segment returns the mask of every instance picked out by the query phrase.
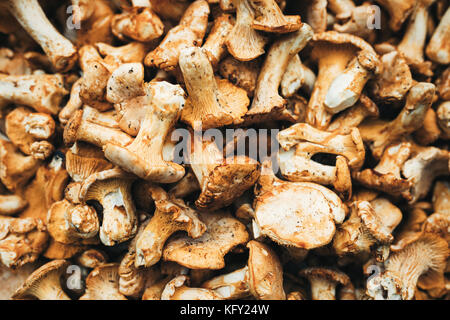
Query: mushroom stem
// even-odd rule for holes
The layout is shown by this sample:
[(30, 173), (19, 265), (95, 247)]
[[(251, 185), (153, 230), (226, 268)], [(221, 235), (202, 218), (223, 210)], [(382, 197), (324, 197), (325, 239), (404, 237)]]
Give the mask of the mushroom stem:
[(41, 47), (49, 58), (56, 70), (63, 72), (70, 70), (74, 65), (77, 59), (77, 51), (71, 42), (60, 34), (50, 22), (43, 11), (37, 0), (8, 0), (8, 6), (10, 11), (22, 26)]
[(426, 51), (427, 56), (432, 60), (441, 64), (450, 64), (450, 46), (449, 42), (450, 30), (450, 6), (440, 21), (438, 26), (432, 36), (427, 46)]
[(377, 64), (378, 59), (374, 53), (366, 51), (361, 51), (357, 57), (353, 59), (344, 71), (336, 77), (330, 85), (324, 101), (325, 106), (330, 113), (335, 114), (354, 105), (359, 99), (362, 91), (365, 85), (372, 75), (372, 71), (378, 68)]
[(216, 277), (202, 284), (203, 288), (211, 289), (219, 295), (226, 299), (240, 299), (251, 295), (249, 287), (247, 281), (248, 265), (242, 268), (227, 274)]
[(423, 53), (427, 35), (427, 22), (429, 14), (428, 10), (429, 6), (436, 0), (420, 0), (417, 1), (409, 23), (408, 27), (402, 40), (398, 46), (398, 51), (401, 52), (406, 59), (408, 63), (416, 67), (422, 73), (426, 75), (432, 75), (432, 71), (428, 71), (429, 67), (424, 62), (424, 57)]
[(330, 10), (334, 13), (337, 19), (345, 19), (350, 17), (352, 12), (355, 7), (355, 5), (353, 1), (349, 0), (328, 0), (328, 6)]
[(251, 26), (255, 14), (253, 9), (248, 2), (250, 0), (233, 0), (233, 3), (236, 8), (236, 23), (228, 36), (226, 42), (227, 47), (232, 56), (241, 61), (251, 61), (264, 53), (264, 46), (267, 41), (267, 37), (255, 30)]
[(311, 27), (307, 24), (303, 23), (299, 30), (284, 37), (274, 43), (271, 47), (269, 51), (259, 74), (252, 104), (245, 117), (260, 116), (263, 114), (271, 115), (271, 112), (280, 110), (284, 108), (286, 104), (286, 100), (281, 97), (278, 93), (278, 89), (280, 85), (282, 78), (291, 59), (303, 49), (312, 37), (313, 33)]

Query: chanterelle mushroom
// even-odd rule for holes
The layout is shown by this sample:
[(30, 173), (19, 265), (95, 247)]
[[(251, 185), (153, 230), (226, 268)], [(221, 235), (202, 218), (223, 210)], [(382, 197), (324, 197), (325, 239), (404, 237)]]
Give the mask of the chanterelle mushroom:
[(429, 58), (441, 64), (446, 64), (450, 63), (450, 46), (448, 41), (448, 37), (450, 34), (450, 8), (448, 8), (445, 14), (440, 21), (438, 26), (434, 32), (432, 37), (429, 42), (426, 48), (426, 53)]
[(417, 283), (419, 279), (441, 277), (445, 266), (445, 261), (449, 255), (448, 242), (436, 235), (424, 233), (421, 237), (400, 251), (393, 253), (385, 263), (385, 271), (378, 276), (372, 278), (367, 285), (367, 292), (373, 299), (383, 299), (387, 294), (387, 299), (392, 300), (410, 300), (413, 298)]
[(236, 8), (236, 22), (233, 28), (227, 37), (226, 44), (228, 50), (233, 57), (241, 61), (249, 61), (254, 59), (263, 54), (264, 54), (264, 46), (268, 40), (266, 36), (252, 28), (252, 25), (255, 13), (248, 0), (233, 0), (233, 4)]
[(114, 263), (109, 263), (97, 267), (91, 271), (89, 275), (86, 279), (86, 291), (84, 295), (79, 300), (127, 300), (127, 298), (119, 292), (119, 283), (118, 264)]
[(270, 162), (265, 162), (261, 175), (255, 189), (256, 200), (254, 200), (255, 220), (262, 235), (266, 235), (276, 242), (288, 246), (293, 246), (299, 248), (311, 249), (323, 246), (331, 242), (336, 229), (335, 223), (341, 224), (345, 217), (346, 208), (337, 195), (330, 190), (318, 184), (307, 182), (284, 182), (273, 175)]
[(50, 115), (42, 113), (33, 113), (28, 109), (23, 107), (19, 107), (10, 112), (6, 118), (6, 133), (11, 141), (24, 153), (28, 155), (32, 155), (34, 158), (43, 160), (49, 157), (53, 151), (54, 147), (48, 140), (51, 138), (55, 130), (55, 123), (53, 119)]
[(28, 33), (42, 48), (49, 58), (56, 70), (59, 71), (64, 72), (72, 69), (78, 58), (77, 51), (73, 44), (67, 39), (60, 34), (50, 22), (43, 11), (37, 0), (8, 0), (7, 2), (9, 11), (14, 15), (17, 20)]
[(42, 300), (71, 300), (62, 289), (60, 282), (61, 275), (66, 269), (69, 264), (69, 262), (65, 260), (52, 260), (36, 270), (30, 275), (22, 286), (13, 294), (12, 299), (23, 299), (29, 297), (33, 297)]
[[(344, 135), (323, 131), (316, 129), (305, 123), (299, 123), (279, 132), (278, 137), (279, 142), (282, 148), (278, 153), (278, 161), (281, 173), (285, 178), (291, 181), (295, 181), (314, 182), (326, 185), (333, 185), (340, 192), (348, 192), (351, 196), (351, 179), (349, 170), (359, 170), (364, 162), (365, 155), (364, 146), (358, 130), (359, 129), (353, 128), (350, 133)], [(335, 166), (325, 165), (311, 159), (316, 153), (333, 154), (338, 156)]]
[(136, 234), (137, 228), (137, 219), (134, 205), (131, 193), (131, 186), (134, 178), (118, 168), (101, 171), (92, 174), (83, 181), (80, 190), (79, 197), (81, 201), (95, 200), (99, 202), (103, 209), (103, 220), (100, 228), (99, 235), (101, 240), (104, 245), (111, 246), (125, 241), (131, 238)]
[(47, 244), (48, 236), (44, 222), (40, 219), (34, 218), (16, 218), (0, 216), (0, 262), (6, 266), (15, 269), (20, 267), (27, 263), (35, 261), (45, 248)]
[(235, 86), (227, 80), (223, 79), (215, 79), (212, 67), (206, 52), (200, 48), (192, 47), (183, 50), (180, 54), (179, 59), (179, 63), (184, 79), (187, 91), (189, 95), (186, 104), (181, 113), (181, 120), (187, 123), (196, 130), (205, 130), (231, 124), (238, 124), (242, 122), (242, 117), (247, 111), (249, 100), (244, 90)]
[[(317, 128), (322, 129), (326, 128), (331, 121), (332, 115), (327, 109), (325, 102), (327, 98), (328, 92), (332, 92), (330, 88), (332, 83), (336, 86), (342, 82), (335, 82), (334, 79), (343, 72), (342, 76), (346, 76), (345, 70), (349, 62), (353, 59), (352, 65), (358, 69), (358, 62), (366, 61), (368, 66), (371, 64), (369, 60), (365, 61), (366, 53), (370, 56), (375, 56), (373, 48), (366, 42), (362, 39), (353, 35), (331, 31), (327, 31), (321, 33), (315, 34), (312, 40), (312, 48), (311, 57), (318, 62), (318, 74), (311, 97), (308, 104), (306, 119), (307, 123)], [(358, 95), (362, 89), (361, 85), (364, 85), (367, 80), (362, 76), (362, 82), (358, 83)], [(343, 87), (348, 86), (348, 81), (345, 81)], [(361, 54), (358, 61), (357, 55), (359, 51)], [(354, 70), (351, 66), (347, 71)], [(357, 99), (351, 102), (355, 103)], [(331, 96), (327, 99), (333, 98)]]
[(0, 109), (9, 103), (19, 104), (31, 107), (37, 111), (54, 115), (58, 114), (59, 110), (59, 106), (64, 96), (68, 93), (63, 84), (64, 82), (61, 74), (33, 74), (31, 75), (21, 75), (0, 77)]
[(310, 267), (312, 268), (307, 268), (300, 271), (298, 275), (308, 278), (311, 286), (311, 295), (313, 300), (336, 300), (336, 290), (338, 285), (345, 287), (351, 285), (351, 281), (349, 277), (342, 272), (335, 270), (326, 268), (314, 267)]
[(281, 82), (282, 78), (291, 59), (302, 50), (313, 36), (313, 32), (309, 24), (303, 23), (298, 31), (284, 36), (272, 44), (267, 55), (259, 74), (252, 104), (245, 116), (246, 123), (260, 122), (268, 119), (272, 120), (281, 116), (288, 102), (280, 96), (278, 92), (278, 88)]
[(237, 299), (252, 296), (258, 299), (265, 300), (285, 300), (286, 296), (282, 286), (283, 272), (279, 259), (273, 250), (268, 246), (258, 241), (252, 240), (246, 245), (249, 249), (249, 258), (246, 266), (230, 273), (218, 276), (203, 283), (202, 287), (212, 290), (221, 296), (226, 299)]
[(199, 209), (207, 209), (212, 210), (221, 208), (229, 205), (254, 184), (260, 175), (258, 162), (246, 156), (242, 155), (224, 158), (222, 154), (214, 141), (209, 141), (198, 133), (193, 133), (190, 145), (191, 149), (189, 153), (191, 167), (199, 183), (201, 189), (201, 193), (195, 203)]
[(178, 25), (170, 30), (166, 36), (155, 50), (151, 51), (146, 57), (144, 63), (148, 66), (158, 67), (167, 71), (175, 69), (178, 63), (179, 56), (182, 50), (190, 47), (201, 46), (203, 38), (206, 32), (208, 16), (210, 11), (208, 3), (204, 0), (196, 0), (185, 11)]
[(333, 242), (333, 246), (338, 255), (351, 254), (369, 253), (375, 245), (379, 246), (376, 250), (378, 260), (383, 261), (387, 257), (389, 246), (393, 239), (391, 231), (384, 223), (384, 217), (380, 215), (373, 208), (371, 204), (367, 201), (356, 201), (350, 206), (351, 210), (351, 214), (348, 220), (338, 227)]
[(200, 219), (206, 226), (206, 230), (203, 235), (195, 239), (183, 234), (176, 235), (169, 240), (165, 245), (163, 252), (163, 259), (167, 261), (173, 261), (191, 269), (220, 269), (225, 267), (224, 256), (232, 249), (236, 246), (245, 243), (249, 240), (249, 236), (244, 225), (236, 219), (226, 212), (217, 211), (215, 212), (201, 212), (198, 214)]
[(149, 267), (157, 263), (161, 259), (163, 248), (167, 239), (174, 233), (181, 230), (186, 231), (191, 238), (198, 238), (202, 236), (206, 230), (206, 226), (198, 217), (197, 212), (190, 208), (180, 199), (170, 199), (162, 188), (155, 186), (151, 188), (152, 197), (155, 201), (156, 209), (152, 218), (139, 237), (136, 242), (136, 253), (135, 264), (137, 267), (142, 266)]
[(158, 84), (152, 83), (151, 90), (159, 91), (158, 95), (154, 94), (151, 103), (143, 106), (146, 111), (145, 116), (138, 134), (132, 143), (125, 146), (108, 143), (103, 147), (106, 158), (113, 163), (145, 180), (162, 183), (171, 183), (180, 180), (184, 175), (185, 171), (182, 166), (173, 162), (168, 162), (163, 159), (163, 147), (166, 137), (170, 132), (178, 119), (185, 102), (184, 98), (185, 94), (179, 85), (173, 85), (166, 82), (159, 82)]
[(420, 82), (411, 88), (407, 95), (405, 105), (402, 110), (394, 120), (389, 122), (385, 120), (371, 119), (362, 123), (359, 127), (363, 141), (367, 143), (372, 152), (373, 156), (379, 160), (385, 148), (397, 140), (411, 133), (417, 129), (422, 125), (426, 112), (431, 105), (435, 92), (435, 86), (430, 83)]
[(161, 300), (223, 300), (223, 298), (212, 290), (203, 288), (196, 288), (188, 287), (189, 278), (185, 275), (179, 275), (168, 282), (165, 286), (161, 294)]

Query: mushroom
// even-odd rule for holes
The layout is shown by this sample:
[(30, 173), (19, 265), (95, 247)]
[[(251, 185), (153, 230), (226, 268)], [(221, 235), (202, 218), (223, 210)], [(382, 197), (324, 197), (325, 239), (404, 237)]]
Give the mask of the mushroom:
[(9, 141), (4, 140), (0, 138), (0, 179), (7, 189), (14, 191), (23, 186), (32, 178), (38, 169), (42, 161), (30, 156), (25, 156)]
[(155, 201), (156, 209), (152, 217), (142, 233), (136, 240), (136, 254), (135, 263), (136, 267), (142, 266), (149, 267), (155, 264), (160, 260), (166, 240), (174, 233), (181, 230), (186, 231), (191, 238), (198, 238), (202, 236), (206, 230), (206, 226), (198, 217), (197, 212), (190, 208), (180, 199), (170, 199), (162, 188), (155, 186), (150, 190)]
[(225, 299), (233, 300), (252, 296), (261, 300), (286, 300), (286, 296), (283, 287), (283, 272), (281, 264), (275, 252), (267, 245), (257, 241), (253, 240), (246, 245), (249, 250), (249, 254), (248, 261), (246, 266), (230, 273), (217, 276), (203, 283), (202, 287), (213, 291)]
[(383, 299), (386, 295), (389, 300), (411, 300), (414, 296), (415, 289), (420, 277), (423, 282), (425, 278), (430, 281), (437, 277), (442, 277), (443, 271), (445, 267), (445, 262), (449, 254), (448, 246), (446, 241), (438, 236), (431, 234), (425, 233), (415, 241), (408, 245), (400, 251), (393, 253), (385, 263), (385, 271), (370, 280), (367, 285), (367, 292), (373, 299)]
[(103, 209), (103, 220), (99, 232), (100, 239), (105, 246), (112, 246), (130, 239), (137, 233), (137, 219), (134, 205), (131, 193), (131, 187), (134, 177), (130, 177), (127, 173), (117, 168), (112, 169), (96, 172), (89, 176), (82, 182), (79, 194), (79, 198), (83, 202), (91, 200), (95, 200), (99, 202)]
[(432, 60), (438, 63), (442, 64), (446, 64), (450, 63), (450, 46), (447, 40), (450, 33), (450, 7), (446, 11), (445, 15), (441, 18), (438, 26), (434, 32), (426, 48), (426, 55)]
[(111, 21), (111, 30), (116, 37), (123, 41), (130, 38), (142, 42), (148, 42), (160, 37), (163, 33), (164, 29), (164, 25), (158, 16), (154, 13), (150, 7), (139, 6), (135, 6), (130, 8), (124, 8), (122, 13), (114, 15)]
[(450, 100), (450, 67), (446, 69), (445, 69), (440, 76), (436, 81), (437, 89), (439, 93), (440, 98), (444, 100)]
[(180, 67), (183, 75), (187, 91), (189, 95), (186, 104), (181, 113), (181, 120), (187, 123), (196, 130), (200, 129), (205, 130), (231, 124), (238, 124), (243, 121), (241, 117), (246, 113), (249, 100), (244, 90), (235, 86), (225, 79), (215, 79), (212, 67), (206, 52), (200, 48), (192, 47), (183, 50), (180, 55), (179, 60)]
[(227, 53), (226, 42), (228, 34), (230, 33), (233, 27), (234, 23), (234, 19), (231, 15), (223, 14), (216, 18), (212, 27), (205, 42), (202, 47), (206, 53), (213, 67), (213, 69), (217, 69), (218, 64), (224, 57)]
[(449, 162), (450, 158), (450, 152), (445, 150), (434, 147), (422, 147), (416, 146), (413, 151), (413, 155), (403, 164), (402, 171), (403, 176), (412, 183), (411, 192), (411, 198), (410, 202), (413, 203), (427, 195), (433, 181), (437, 176), (450, 174)]
[(270, 237), (273, 241), (286, 246), (309, 249), (320, 247), (330, 243), (336, 230), (335, 223), (340, 224), (345, 219), (346, 208), (337, 195), (330, 190), (318, 184), (307, 182), (286, 182), (275, 177), (271, 171), (271, 162), (265, 162), (258, 182), (255, 188), (255, 194), (254, 207), (256, 224), (262, 235)]
[(84, 295), (80, 297), (80, 300), (127, 300), (126, 297), (119, 292), (119, 283), (118, 264), (114, 263), (108, 263), (97, 267), (91, 271), (86, 279), (86, 290)]
[(377, 118), (379, 115), (379, 110), (377, 106), (370, 98), (363, 94), (362, 94), (358, 102), (353, 106), (347, 109), (335, 116), (333, 120), (328, 127), (327, 131), (340, 133), (341, 134), (345, 134), (351, 131), (353, 127), (357, 127), (361, 123), (367, 118)]
[(411, 14), (414, 9), (416, 1), (414, 0), (376, 0), (379, 4), (383, 6), (388, 12), (390, 16), (389, 23), (389, 27), (395, 32), (399, 31), (402, 25)]
[(60, 34), (50, 22), (46, 16), (37, 0), (7, 0), (7, 6), (10, 12), (27, 32), (42, 48), (50, 60), (57, 71), (64, 72), (72, 69), (78, 57), (76, 49), (71, 42)]
[(437, 118), (437, 122), (440, 130), (441, 130), (441, 134), (444, 139), (450, 139), (450, 102), (446, 100), (446, 102), (441, 103), (438, 107), (436, 111)]
[(275, 0), (249, 0), (250, 5), (252, 6), (255, 12), (254, 19), (252, 23), (252, 28), (258, 30), (267, 32), (280, 33), (286, 33), (293, 32), (299, 30), (302, 26), (300, 16), (285, 16), (278, 5)]
[(437, 212), (446, 214), (450, 213), (450, 208), (449, 204), (450, 200), (450, 183), (447, 181), (436, 181), (433, 192), (432, 200), (433, 204), (434, 211)]
[[(324, 103), (329, 92), (328, 102), (332, 97), (332, 92), (337, 93), (342, 91), (341, 89), (337, 90), (331, 90), (331, 84), (338, 85), (344, 83), (343, 90), (352, 78), (351, 73), (353, 65), (356, 69), (362, 62), (366, 68), (373, 64), (362, 59), (368, 57), (376, 59), (373, 48), (361, 38), (349, 34), (339, 33), (335, 31), (328, 31), (313, 35), (312, 44), (311, 58), (317, 61), (318, 65), (318, 73), (307, 109), (306, 122), (315, 127), (321, 129), (325, 129), (331, 121), (332, 115)], [(353, 98), (360, 95), (360, 91), (368, 79), (364, 76), (357, 83), (358, 90), (350, 95), (352, 98), (348, 101), (354, 103), (358, 100)], [(335, 82), (336, 77), (340, 74), (347, 79), (345, 82)], [(367, 75), (366, 69), (362, 68), (364, 75)], [(346, 69), (350, 61), (354, 62)], [(334, 108), (335, 104), (327, 106)], [(339, 102), (339, 99), (335, 100)]]
[(421, 236), (424, 223), (428, 216), (423, 207), (424, 203), (419, 202), (415, 204), (411, 205), (407, 208), (407, 214), (403, 220), (395, 236), (395, 240), (389, 249), (393, 252), (401, 251), (408, 245), (416, 240)]
[[(364, 146), (358, 130), (354, 127), (349, 134), (342, 135), (319, 130), (305, 123), (298, 123), (278, 133), (278, 139), (282, 149), (278, 153), (278, 162), (282, 176), (291, 181), (315, 182), (326, 185), (334, 185), (335, 189), (348, 194), (351, 196), (351, 183), (350, 170), (359, 170), (363, 164), (365, 156)], [(325, 165), (313, 160), (312, 157), (318, 153), (325, 154), (333, 154), (337, 155), (335, 166)]]
[(172, 85), (166, 82), (161, 82), (152, 86), (150, 90), (159, 91), (157, 99), (153, 98), (151, 103), (144, 105), (146, 111), (145, 116), (138, 134), (132, 143), (121, 145), (115, 144), (111, 141), (103, 147), (105, 157), (113, 163), (145, 180), (162, 183), (170, 183), (178, 181), (184, 176), (185, 172), (184, 168), (180, 164), (163, 160), (163, 144), (178, 118), (185, 102), (184, 98), (185, 94), (179, 85)]
[(161, 294), (161, 300), (223, 300), (223, 298), (212, 290), (207, 289), (203, 288), (192, 288), (187, 286), (189, 279), (186, 275), (181, 275), (174, 278), (167, 283), (164, 288)]
[(65, 244), (75, 244), (80, 242), (84, 239), (91, 239), (96, 236), (99, 230), (99, 220), (96, 211), (91, 206), (80, 204), (75, 205), (64, 199), (52, 204), (48, 212), (46, 223), (48, 231), (52, 238), (58, 242)]
[(100, 54), (103, 56), (105, 61), (117, 61), (121, 63), (141, 63), (145, 57), (149, 48), (149, 44), (133, 41), (124, 45), (115, 47), (103, 42), (96, 42), (95, 46)]
[(244, 244), (249, 240), (249, 236), (244, 225), (225, 211), (217, 211), (215, 212), (202, 212), (198, 213), (199, 219), (205, 224), (206, 230), (204, 234), (196, 239), (192, 239), (188, 236), (184, 234), (175, 235), (168, 240), (164, 247), (163, 254), (164, 261), (174, 261), (181, 265), (191, 269), (206, 269), (215, 270), (225, 268), (224, 256), (231, 250), (237, 246)]
[(333, 240), (333, 247), (338, 255), (370, 253), (376, 245), (376, 255), (377, 261), (384, 261), (389, 253), (389, 244), (393, 241), (392, 230), (384, 224), (384, 217), (374, 210), (371, 204), (367, 201), (357, 201), (352, 203), (350, 217), (343, 224), (339, 226)]
[(186, 11), (190, 4), (190, 3), (186, 1), (172, 0), (150, 0), (151, 7), (154, 12), (158, 14), (161, 18), (175, 21), (179, 21), (183, 15)]
[(413, 11), (411, 15), (409, 24), (402, 39), (398, 45), (397, 49), (402, 54), (413, 69), (418, 72), (425, 75), (430, 76), (434, 73), (431, 70), (431, 63), (424, 61), (424, 49), (426, 38), (428, 14), (429, 15), (428, 9), (436, 0), (418, 0), (415, 4)]
[(52, 117), (47, 114), (41, 113), (34, 113), (30, 110), (23, 107), (19, 107), (10, 112), (6, 118), (6, 133), (8, 137), (24, 154), (33, 156), (34, 158), (43, 160), (49, 157), (53, 151), (53, 145), (48, 141), (52, 136), (55, 130), (55, 123)]
[(34, 74), (32, 75), (0, 76), (0, 110), (4, 106), (10, 103), (28, 106), (39, 112), (55, 115), (59, 113), (59, 106), (64, 96), (68, 93), (63, 85), (64, 81), (62, 75), (58, 74)]
[(402, 167), (406, 160), (410, 157), (412, 146), (409, 142), (399, 142), (401, 143), (393, 144), (386, 148), (378, 164), (372, 169), (368, 168), (358, 172), (353, 172), (353, 178), (360, 184), (369, 188), (394, 194), (403, 193), (403, 195), (409, 198), (409, 191), (412, 185), (412, 182), (405, 179), (401, 176)]
[(350, 18), (352, 12), (355, 7), (355, 5), (353, 1), (349, 0), (329, 0), (328, 3), (328, 9), (335, 15), (337, 19), (345, 19)]
[(282, 114), (286, 106), (286, 100), (281, 97), (278, 93), (278, 89), (290, 60), (304, 48), (313, 35), (313, 31), (309, 25), (303, 23), (299, 30), (290, 34), (284, 36), (272, 44), (267, 55), (259, 74), (252, 104), (245, 116), (246, 123), (260, 122), (268, 119), (275, 120), (277, 115)]
[(188, 195), (192, 193), (200, 190), (200, 186), (194, 173), (192, 170), (189, 170), (182, 179), (177, 182), (174, 186), (170, 188), (169, 193), (170, 196), (176, 198), (183, 198)]
[(311, 289), (311, 296), (312, 300), (336, 300), (336, 293), (338, 285), (342, 285), (342, 289), (351, 285), (351, 281), (349, 277), (344, 273), (340, 271), (327, 268), (315, 267), (312, 267), (301, 270), (299, 273), (299, 275), (308, 279), (310, 283)]
[(368, 25), (379, 17), (376, 17), (377, 12), (372, 8), (373, 4), (370, 2), (363, 2), (361, 5), (351, 8), (350, 13), (350, 17), (345, 23), (341, 24), (334, 23), (333, 29), (341, 33), (348, 33), (363, 38), (371, 43), (375, 41), (376, 36), (376, 32), (375, 28), (369, 28)]
[(413, 81), (410, 69), (404, 57), (397, 51), (392, 51), (381, 56), (380, 61), (381, 61), (380, 72), (372, 82), (371, 91), (376, 98), (383, 101), (390, 102), (401, 101), (413, 85)]
[(82, 141), (90, 143), (99, 147), (102, 147), (109, 143), (113, 143), (121, 146), (125, 146), (129, 145), (133, 142), (133, 138), (119, 129), (110, 127), (94, 122), (88, 108), (85, 106), (84, 108), (75, 112), (65, 126), (63, 139), (65, 144), (69, 146), (73, 145), (77, 141)]
[(0, 216), (0, 262), (9, 268), (15, 269), (20, 267), (27, 263), (34, 262), (45, 249), (47, 244), (48, 237), (45, 225), (41, 219), (33, 218), (17, 218), (2, 216)]
[(328, 16), (327, 15), (327, 0), (313, 0), (309, 2), (306, 10), (306, 21), (313, 29), (314, 33), (318, 33), (323, 32), (327, 29)]
[(5, 195), (1, 194), (0, 197), (0, 215), (13, 215), (17, 213), (22, 211), (28, 204), (28, 202), (17, 195)]
[(189, 155), (189, 162), (201, 188), (201, 193), (195, 203), (199, 209), (215, 210), (229, 205), (247, 190), (254, 185), (260, 174), (259, 169), (259, 163), (253, 159), (243, 155), (224, 158), (222, 153), (219, 149), (214, 141), (208, 141), (208, 138), (204, 137), (197, 133), (192, 133), (191, 138)]
[(204, 0), (196, 0), (187, 8), (177, 26), (171, 29), (155, 50), (151, 51), (145, 58), (144, 62), (146, 66), (159, 68), (167, 71), (174, 70), (178, 63), (179, 56), (182, 50), (194, 46), (201, 46), (203, 38), (206, 32), (209, 9), (208, 3)]
[(425, 117), (427, 111), (430, 107), (435, 93), (435, 86), (430, 83), (420, 82), (412, 87), (409, 91), (406, 100), (405, 105), (402, 110), (394, 120), (390, 121), (376, 119), (364, 121), (359, 127), (362, 139), (369, 147), (373, 155), (376, 159), (380, 158), (385, 148), (397, 140), (413, 132), (421, 126)]
[(103, 251), (95, 249), (90, 249), (83, 251), (76, 259), (77, 263), (86, 268), (93, 269), (99, 266), (106, 264), (108, 260), (108, 256)]
[(60, 123), (64, 126), (69, 120), (75, 111), (79, 110), (83, 106), (83, 102), (80, 97), (81, 87), (81, 83), (82, 85), (83, 78), (79, 78), (72, 86), (70, 93), (69, 99), (65, 105), (60, 111), (58, 115), (58, 119)]
[(65, 260), (53, 260), (36, 269), (27, 279), (19, 289), (12, 295), (12, 299), (23, 299), (29, 297), (33, 297), (42, 300), (71, 300), (62, 289), (60, 282), (60, 278), (65, 271), (69, 264), (69, 262)]
[(433, 108), (429, 108), (424, 118), (424, 121), (421, 128), (420, 128), (414, 132), (414, 139), (421, 145), (428, 145), (436, 141), (441, 135), (441, 131), (439, 127), (436, 113)]
[(249, 0), (233, 0), (232, 3), (235, 8), (236, 6), (236, 22), (233, 28), (228, 35), (226, 42), (227, 49), (232, 56), (238, 60), (243, 61), (249, 61), (255, 59), (265, 53), (264, 47), (268, 40), (267, 36), (266, 36), (252, 28), (252, 24), (255, 16), (255, 12), (250, 3)]
[(359, 39), (358, 44), (361, 49), (357, 54), (356, 57), (351, 60), (344, 71), (334, 78), (329, 87), (325, 97), (324, 104), (328, 111), (333, 114), (337, 113), (353, 105), (357, 102), (366, 83), (375, 74), (379, 73), (380, 65), (381, 64), (374, 49), (367, 43), (363, 40)]

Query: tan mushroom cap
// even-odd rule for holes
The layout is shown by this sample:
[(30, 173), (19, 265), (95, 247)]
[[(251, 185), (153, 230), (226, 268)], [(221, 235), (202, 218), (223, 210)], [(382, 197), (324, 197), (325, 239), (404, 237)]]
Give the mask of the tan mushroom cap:
[(173, 261), (191, 269), (220, 269), (225, 267), (224, 256), (232, 249), (238, 245), (246, 243), (249, 239), (249, 235), (244, 225), (227, 212), (220, 211), (210, 212), (199, 213), (199, 217), (206, 226), (206, 232), (199, 238), (193, 239), (185, 235), (180, 235), (172, 237), (166, 244), (163, 253), (163, 259), (169, 261)]
[(158, 16), (153, 12), (151, 8), (139, 7), (134, 7), (128, 8), (123, 8), (123, 12), (114, 16), (111, 21), (111, 29), (114, 35), (123, 41), (130, 38), (142, 42), (147, 42), (155, 39), (161, 36), (164, 30), (164, 25)]
[(273, 250), (266, 245), (258, 241), (252, 240), (246, 245), (249, 249), (248, 270), (248, 282), (250, 291), (255, 298), (262, 300), (285, 300), (286, 296), (283, 287), (283, 269), (279, 259)]
[(221, 76), (230, 81), (230, 82), (243, 89), (247, 92), (248, 97), (252, 97), (255, 89), (259, 70), (259, 64), (258, 60), (254, 60), (247, 62), (239, 61), (232, 57), (227, 57), (219, 63), (219, 71)]
[(97, 249), (88, 249), (81, 253), (76, 259), (76, 261), (86, 268), (90, 268), (93, 269), (99, 266), (104, 264), (108, 262), (108, 257), (105, 252), (102, 251)]
[(73, 244), (64, 244), (56, 241), (52, 238), (50, 238), (49, 243), (46, 249), (42, 254), (45, 258), (53, 260), (56, 259), (69, 259), (73, 257), (87, 249), (87, 245)]
[(36, 270), (30, 275), (22, 286), (12, 295), (11, 299), (23, 299), (32, 296), (44, 300), (71, 300), (62, 290), (60, 284), (60, 277), (70, 263), (66, 260), (54, 260), (45, 264)]
[(250, 158), (242, 156), (239, 156), (234, 158), (232, 162), (226, 159), (224, 163), (217, 166), (205, 177), (203, 177), (202, 186), (202, 191), (195, 203), (198, 208), (212, 210), (221, 208), (229, 205), (238, 197), (255, 184), (260, 174), (259, 170), (260, 166), (258, 162)]
[(84, 295), (79, 300), (127, 300), (127, 298), (119, 292), (119, 279), (118, 268), (120, 266), (116, 263), (110, 263), (99, 266), (92, 270), (86, 279), (86, 290)]
[(27, 200), (22, 199), (20, 196), (16, 195), (0, 195), (0, 215), (13, 215), (21, 211), (26, 208), (28, 204)]
[(269, 236), (274, 241), (283, 245), (291, 246), (308, 249), (316, 248), (328, 244), (332, 239), (336, 230), (335, 223), (342, 223), (345, 216), (346, 208), (337, 195), (330, 190), (318, 184), (306, 182), (286, 182), (268, 174), (263, 170), (255, 191), (256, 198), (254, 202), (255, 220), (263, 235)]
[(433, 207), (435, 212), (441, 212), (446, 214), (450, 214), (450, 182), (446, 181), (437, 181), (435, 184), (433, 192), (432, 203), (433, 201)]

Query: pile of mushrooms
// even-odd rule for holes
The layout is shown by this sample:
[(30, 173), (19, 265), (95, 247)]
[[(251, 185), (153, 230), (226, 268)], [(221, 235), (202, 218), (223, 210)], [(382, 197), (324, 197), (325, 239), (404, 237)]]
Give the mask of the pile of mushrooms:
[(357, 300), (388, 299), (411, 300), (450, 299), (450, 41), (450, 8), (447, 0), (120, 0), (1, 0), (0, 5), (0, 235), (0, 299), (115, 300), (251, 299), (274, 300)]

